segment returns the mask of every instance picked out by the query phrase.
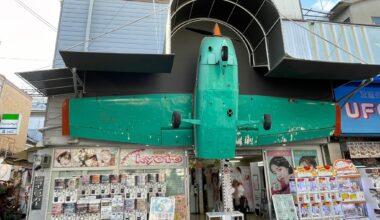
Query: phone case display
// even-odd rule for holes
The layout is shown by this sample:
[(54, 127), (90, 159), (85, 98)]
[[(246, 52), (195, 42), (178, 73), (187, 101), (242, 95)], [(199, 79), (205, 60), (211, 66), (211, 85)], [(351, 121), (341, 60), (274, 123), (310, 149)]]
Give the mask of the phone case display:
[(379, 219), (380, 217), (380, 168), (362, 168), (364, 169), (359, 169), (359, 170), (361, 177), (361, 181), (366, 202), (366, 206), (368, 214), (369, 219)]
[(53, 219), (65, 220), (69, 219), (76, 220), (98, 220), (102, 219), (113, 220), (147, 220), (148, 214), (149, 200), (154, 197), (161, 196), (165, 197), (166, 189), (165, 174), (161, 173), (128, 173), (119, 175), (85, 175), (80, 177), (60, 178), (55, 179), (51, 215)]
[(339, 219), (344, 217), (341, 207), (340, 196), (338, 196), (337, 186), (335, 174), (332, 167), (328, 166), (320, 166), (315, 170), (311, 167), (298, 167), (295, 172), (295, 178), (291, 180), (294, 186), (291, 191), (294, 196), (298, 209), (298, 215), (300, 219)]
[(360, 219), (366, 218), (367, 214), (366, 207), (365, 203), (366, 203), (364, 194), (361, 183), (361, 178), (357, 169), (350, 160), (336, 160), (334, 163), (334, 168), (336, 172), (336, 181), (339, 194), (341, 201), (341, 210), (346, 218), (355, 219), (355, 218)]

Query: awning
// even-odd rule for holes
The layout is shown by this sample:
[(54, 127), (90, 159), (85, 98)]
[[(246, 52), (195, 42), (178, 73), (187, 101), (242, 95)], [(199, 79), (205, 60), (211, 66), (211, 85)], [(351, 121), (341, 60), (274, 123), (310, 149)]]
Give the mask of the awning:
[(63, 94), (74, 93), (74, 89), (73, 76), (72, 72), (68, 68), (64, 68), (60, 69), (56, 69), (36, 71), (15, 73), (37, 89), (46, 96), (56, 95)]
[(27, 168), (32, 168), (33, 164), (28, 161), (28, 154), (37, 150), (37, 147), (33, 147), (17, 153), (4, 159), (3, 164), (13, 165), (17, 166), (21, 166)]
[(243, 1), (231, 0), (173, 0), (171, 6), (171, 29), (173, 35), (180, 29), (191, 23), (201, 21), (210, 21), (217, 22), (228, 27), (236, 33), (243, 41), (250, 55), (250, 61), (252, 66), (256, 66), (263, 65), (268, 66), (271, 58), (276, 58), (276, 54), (268, 59), (267, 55), (269, 51), (273, 54), (278, 51), (284, 55), (284, 48), (281, 42), (282, 38), (280, 15), (275, 6), (271, 1), (265, 0), (247, 0)]
[(265, 76), (272, 77), (290, 78), (305, 79), (318, 79), (341, 80), (356, 80), (370, 78), (376, 76), (380, 71), (380, 65), (353, 63), (331, 62), (320, 61), (310, 60), (304, 60), (289, 58), (283, 58), (281, 62), (269, 72), (265, 74)]
[(170, 73), (173, 65), (174, 54), (135, 54), (113, 53), (84, 52), (69, 51), (59, 51), (67, 68), (75, 68), (79, 71), (107, 72), (142, 73)]

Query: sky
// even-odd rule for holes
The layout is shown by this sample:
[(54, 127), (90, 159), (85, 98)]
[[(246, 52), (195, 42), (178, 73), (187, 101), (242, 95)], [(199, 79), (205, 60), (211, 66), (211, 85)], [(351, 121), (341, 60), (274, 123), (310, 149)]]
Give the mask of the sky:
[[(54, 29), (58, 28), (59, 17), (60, 13), (60, 0), (0, 0), (0, 74), (4, 75), (9, 80), (21, 88), (28, 88), (27, 84), (15, 75), (16, 72), (31, 71), (51, 68), (55, 47), (57, 33)], [(338, 0), (301, 0), (302, 8), (312, 8), (318, 10), (328, 10), (332, 8)], [(32, 15), (32, 13), (20, 5), (27, 6), (51, 25), (46, 24)]]

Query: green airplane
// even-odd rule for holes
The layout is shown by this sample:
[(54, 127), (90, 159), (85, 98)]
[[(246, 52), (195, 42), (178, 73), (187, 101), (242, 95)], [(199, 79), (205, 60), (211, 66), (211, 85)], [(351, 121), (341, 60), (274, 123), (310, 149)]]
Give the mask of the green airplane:
[(66, 100), (63, 107), (63, 134), (73, 137), (112, 141), (158, 147), (182, 147), (195, 146), (196, 157), (207, 159), (227, 159), (235, 157), (236, 146), (248, 146), (271, 145), (331, 136), (340, 123), (337, 118), (340, 114), (339, 106), (332, 102), (326, 102), (251, 95), (239, 95), (238, 70), (238, 63), (234, 47), (231, 39), (222, 36), (217, 24), (214, 29), (214, 36), (204, 38), (200, 47), (195, 94), (151, 94), (131, 96), (120, 96), (89, 98), (77, 98)]

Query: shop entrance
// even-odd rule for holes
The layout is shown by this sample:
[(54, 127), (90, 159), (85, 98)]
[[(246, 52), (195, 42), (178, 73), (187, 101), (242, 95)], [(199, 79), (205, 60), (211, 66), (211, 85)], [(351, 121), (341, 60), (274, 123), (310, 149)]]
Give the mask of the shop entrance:
[[(231, 167), (231, 184), (234, 190), (231, 196), (234, 204), (234, 209), (244, 213), (245, 219), (252, 220), (256, 220), (269, 219), (267, 191), (266, 189), (263, 156), (261, 149), (240, 154), (230, 161)], [(189, 198), (191, 219), (195, 219), (204, 220), (207, 212), (216, 212), (223, 211), (223, 196), (221, 184), (220, 160), (203, 160), (192, 158), (189, 165), (189, 180), (190, 200)]]

